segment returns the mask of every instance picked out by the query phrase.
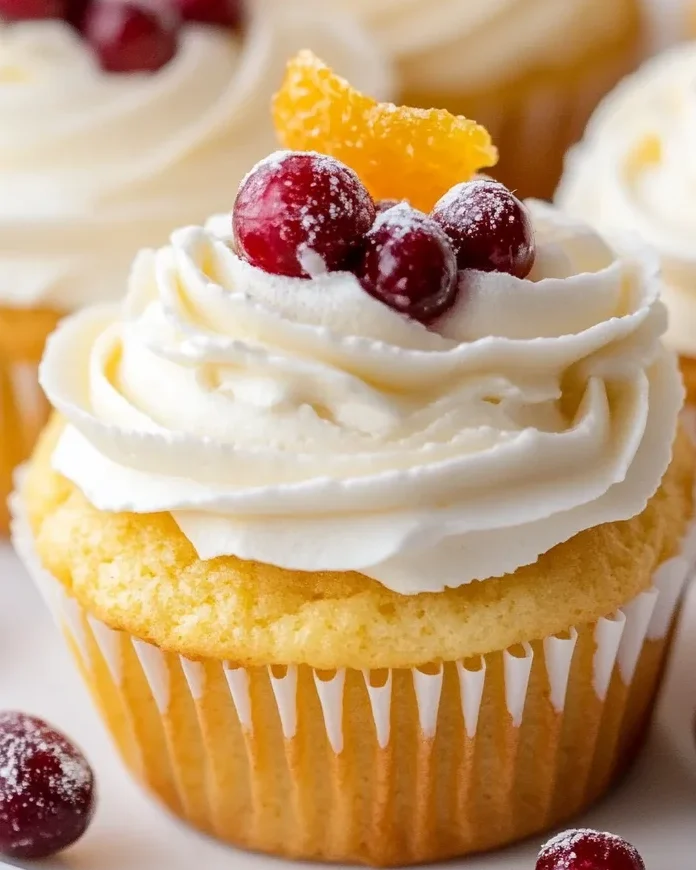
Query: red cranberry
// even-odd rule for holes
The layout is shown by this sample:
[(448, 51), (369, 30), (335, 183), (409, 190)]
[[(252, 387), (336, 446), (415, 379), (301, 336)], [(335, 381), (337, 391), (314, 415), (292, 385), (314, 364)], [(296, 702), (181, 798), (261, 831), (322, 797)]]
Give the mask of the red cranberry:
[(233, 228), (239, 254), (254, 265), (270, 273), (298, 277), (306, 277), (341, 268), (352, 250), (371, 226), (375, 217), (374, 203), (354, 171), (333, 158), (309, 152), (277, 152), (258, 164), (241, 184), (233, 210)]
[(432, 216), (449, 237), (457, 257), (458, 268), (506, 272), (520, 278), (527, 277), (534, 263), (535, 253), (534, 232), (530, 216), (523, 203), (518, 199), (501, 183), (488, 179), (477, 179), (455, 186), (439, 200), (432, 212)]
[(0, 20), (11, 21), (51, 19), (66, 19), (69, 14), (69, 7), (68, 0), (0, 0)]
[(634, 847), (618, 836), (608, 833), (580, 829), (565, 832), (552, 839), (541, 849), (536, 866), (536, 870), (645, 870), (645, 864)]
[(134, 72), (156, 72), (174, 57), (177, 46), (176, 19), (165, 6), (141, 5), (133, 0), (96, 0), (86, 11), (84, 22), (85, 35), (98, 57), (104, 71), (119, 73)]
[(89, 4), (89, 0), (69, 0), (67, 19), (76, 29), (81, 31), (85, 23), (85, 19)]
[(2, 712), (0, 716), (0, 853), (13, 858), (39, 859), (54, 854), (70, 845), (83, 835), (91, 820), (95, 801), (93, 772), (82, 753), (63, 735), (39, 719), (18, 712)]
[(455, 256), (446, 236), (439, 226), (430, 218), (403, 202), (380, 214), (365, 238), (364, 246), (355, 269), (356, 275), (366, 291), (392, 308), (424, 324), (430, 323), (453, 305), (457, 292), (457, 269)]
[(242, 0), (173, 0), (173, 4), (180, 14), (181, 20), (223, 27), (233, 30), (241, 30), (244, 18), (244, 5)]

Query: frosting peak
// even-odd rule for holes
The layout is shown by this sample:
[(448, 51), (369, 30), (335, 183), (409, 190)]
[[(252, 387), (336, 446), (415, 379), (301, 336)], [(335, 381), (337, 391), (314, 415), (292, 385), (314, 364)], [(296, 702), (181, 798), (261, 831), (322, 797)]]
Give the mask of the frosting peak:
[(502, 273), (477, 273), (435, 332), (403, 317), (366, 294), (352, 275), (341, 271), (306, 280), (269, 275), (240, 260), (227, 240), (215, 234), (228, 220), (175, 232), (169, 246), (137, 257), (124, 309), (102, 308), (75, 315), (50, 340), (40, 378), (51, 401), (70, 421), (53, 459), (58, 470), (76, 483), (98, 509), (143, 512), (169, 510), (202, 558), (229, 554), (296, 570), (359, 570), (403, 594), (432, 591), (512, 571), (585, 528), (638, 514), (656, 489), (669, 462), (682, 393), (675, 362), (658, 341), (666, 322), (653, 262), (636, 252), (619, 256), (590, 231), (540, 203), (530, 203), (539, 257), (527, 281)]

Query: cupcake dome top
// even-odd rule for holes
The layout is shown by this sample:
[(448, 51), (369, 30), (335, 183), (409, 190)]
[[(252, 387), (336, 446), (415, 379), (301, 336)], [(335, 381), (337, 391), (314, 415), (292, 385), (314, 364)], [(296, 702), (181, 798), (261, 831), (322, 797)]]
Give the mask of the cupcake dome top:
[(560, 205), (579, 218), (590, 222), (605, 233), (634, 232), (660, 253), (665, 284), (664, 298), (671, 315), (666, 341), (680, 352), (691, 356), (696, 355), (696, 296), (693, 291), (696, 273), (696, 184), (693, 173), (693, 155), (696, 144), (696, 45), (685, 44), (653, 59), (637, 73), (629, 77), (603, 101), (589, 125), (584, 140), (569, 154), (565, 174), (557, 195)]

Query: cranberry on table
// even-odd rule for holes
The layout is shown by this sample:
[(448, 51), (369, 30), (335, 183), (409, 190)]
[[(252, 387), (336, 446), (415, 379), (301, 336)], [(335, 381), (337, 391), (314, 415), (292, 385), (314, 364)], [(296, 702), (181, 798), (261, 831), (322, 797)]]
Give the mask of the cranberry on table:
[(567, 831), (550, 840), (540, 851), (535, 870), (645, 870), (644, 862), (634, 847), (623, 839), (613, 834), (583, 829)]
[(439, 200), (433, 209), (432, 216), (449, 237), (457, 258), (458, 268), (505, 272), (520, 278), (526, 277), (533, 267), (535, 256), (534, 231), (529, 213), (524, 204), (502, 184), (490, 179), (476, 179), (455, 186)]
[(42, 720), (18, 712), (1, 712), (0, 717), (0, 854), (13, 858), (40, 859), (61, 851), (81, 837), (91, 821), (95, 803), (95, 790), (93, 773), (82, 753), (63, 735)]
[(142, 5), (132, 0), (96, 0), (89, 7), (85, 15), (83, 27), (85, 36), (95, 52), (103, 69), (108, 72), (120, 73), (135, 72), (155, 72), (168, 63), (175, 55), (177, 46), (176, 18), (165, 4), (155, 4)]
[(173, 5), (178, 11), (182, 21), (193, 22), (223, 27), (233, 30), (240, 30), (244, 20), (244, 5), (243, 0), (173, 0)]
[(364, 245), (354, 271), (363, 288), (369, 293), (393, 309), (424, 324), (428, 324), (446, 312), (454, 303), (457, 293), (457, 271), (456, 258), (445, 234), (432, 219), (403, 202), (379, 214), (373, 226), (366, 235)]
[(330, 157), (310, 152), (277, 152), (258, 164), (242, 182), (233, 210), (233, 230), (239, 254), (252, 264), (270, 273), (294, 277), (310, 277), (322, 272), (340, 269), (375, 220), (375, 209), (371, 197), (354, 172), (342, 163)]
[(0, 0), (0, 21), (12, 21), (54, 19), (66, 19), (69, 14), (69, 5), (68, 0)]

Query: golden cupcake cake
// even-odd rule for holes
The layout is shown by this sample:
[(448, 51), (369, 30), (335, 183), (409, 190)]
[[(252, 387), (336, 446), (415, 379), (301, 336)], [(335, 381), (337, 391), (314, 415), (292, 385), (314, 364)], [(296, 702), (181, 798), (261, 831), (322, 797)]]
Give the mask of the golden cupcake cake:
[(558, 203), (569, 212), (596, 225), (603, 233), (634, 232), (654, 248), (660, 258), (664, 283), (663, 298), (670, 312), (669, 327), (664, 340), (680, 354), (689, 403), (696, 404), (696, 205), (692, 197), (693, 149), (696, 142), (693, 81), (696, 74), (696, 45), (689, 43), (672, 49), (648, 62), (640, 71), (625, 80), (602, 104), (588, 126), (584, 140), (569, 155), (564, 176), (557, 194)]
[(116, 745), (134, 776), (173, 811), (199, 829), (237, 846), (288, 857), (389, 866), (427, 862), (491, 849), (554, 826), (591, 804), (627, 769), (646, 731), (693, 552), (693, 447), (678, 425), (684, 393), (675, 357), (660, 342), (667, 321), (654, 260), (639, 246), (614, 249), (593, 230), (540, 202), (523, 203), (501, 184), (474, 173), (496, 162), (486, 129), (442, 111), (397, 109), (362, 96), (308, 54), (294, 60), (273, 109), (284, 149), (251, 168), (226, 216), (175, 232), (166, 246), (137, 255), (124, 304), (87, 309), (62, 323), (47, 345), (40, 378), (55, 411), (14, 497), (14, 543), (52, 607)]
[(581, 134), (587, 119), (601, 97), (640, 61), (644, 47), (644, 0), (436, 0), (333, 0), (333, 5), (352, 14), (372, 30), (383, 49), (396, 65), (397, 81), (403, 101), (411, 105), (440, 106), (473, 117), (486, 124), (500, 148), (502, 157), (495, 176), (525, 195), (550, 197), (561, 173), (563, 153)]
[(7, 525), (5, 502), (11, 486), (11, 469), (27, 456), (48, 412), (35, 377), (44, 341), (61, 315), (88, 303), (121, 297), (134, 251), (140, 246), (163, 244), (174, 227), (189, 222), (198, 222), (227, 205), (226, 184), (237, 183), (251, 164), (274, 146), (274, 137), (267, 106), (282, 77), (287, 58), (306, 45), (315, 45), (341, 68), (388, 96), (391, 72), (359, 28), (304, 2), (252, 3), (245, 15), (241, 3), (217, 3), (213, 0), (171, 0), (171, 13), (180, 5), (183, 22), (175, 28), (149, 8), (122, 0), (93, 0), (81, 22), (65, 20), (75, 4), (57, 0), (0, 0), (0, 329), (0, 528)]

